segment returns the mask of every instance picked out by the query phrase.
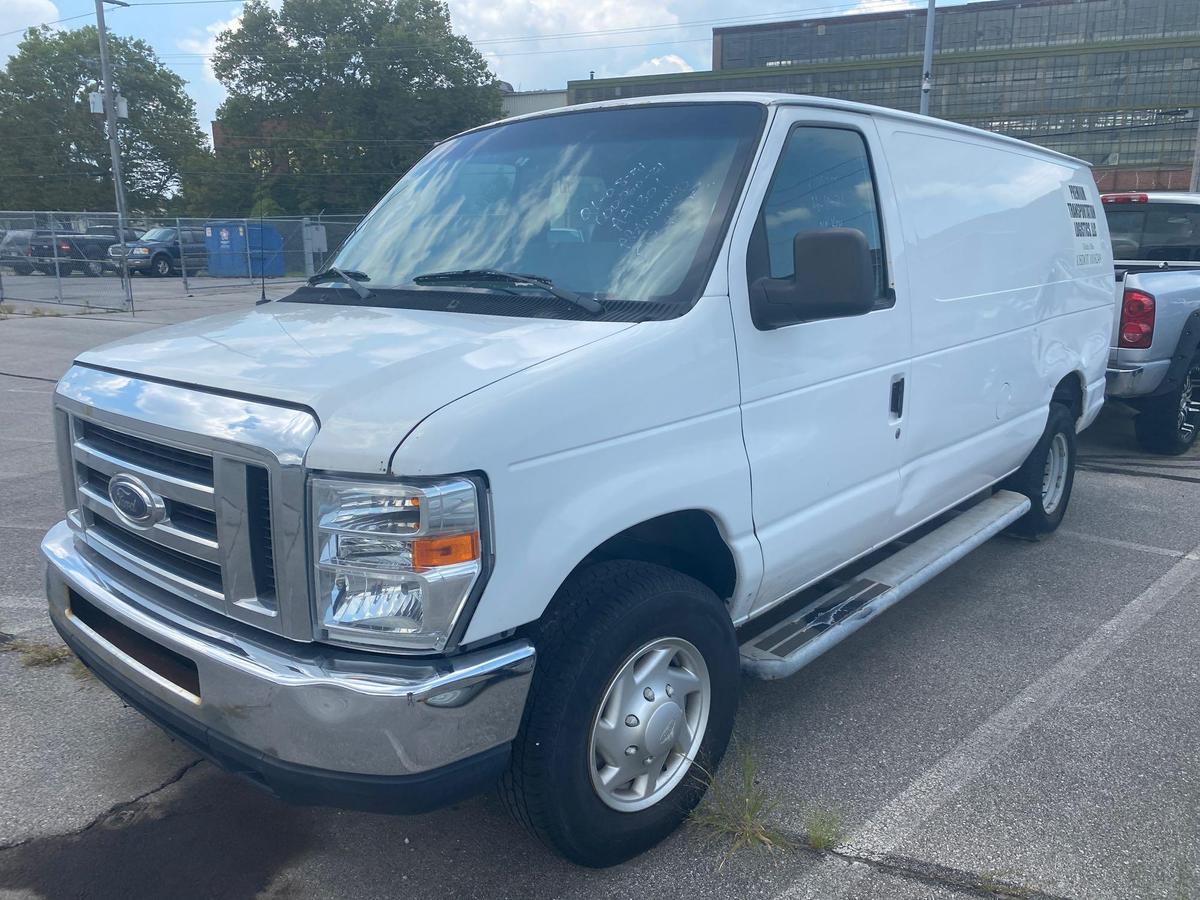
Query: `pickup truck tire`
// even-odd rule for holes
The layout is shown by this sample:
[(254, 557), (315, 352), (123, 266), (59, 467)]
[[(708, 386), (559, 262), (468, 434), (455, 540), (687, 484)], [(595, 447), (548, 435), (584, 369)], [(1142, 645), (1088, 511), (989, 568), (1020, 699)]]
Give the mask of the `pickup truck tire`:
[(1047, 422), (1043, 435), (1020, 469), (1005, 482), (1005, 488), (1026, 495), (1031, 501), (1031, 509), (1011, 527), (1011, 531), (1025, 537), (1036, 538), (1055, 531), (1063, 519), (1070, 499), (1077, 460), (1077, 446), (1074, 415), (1068, 407), (1059, 403), (1051, 403)]
[[(578, 865), (602, 867), (618, 864), (650, 848), (671, 833), (699, 802), (707, 786), (705, 772), (715, 772), (731, 736), (739, 689), (738, 646), (729, 614), (715, 594), (700, 582), (663, 566), (619, 559), (598, 563), (572, 576), (560, 590), (535, 639), (537, 663), (520, 730), (513, 744), (512, 760), (500, 786), (501, 797), (514, 817), (544, 843)], [(649, 787), (649, 777), (616, 783), (628, 771), (661, 767), (659, 794)], [(700, 741), (690, 754), (678, 748)], [(608, 771), (612, 790), (600, 785)], [(619, 766), (611, 765), (613, 745)]]
[(1142, 402), (1139, 413), (1134, 422), (1135, 435), (1142, 448), (1149, 452), (1164, 455), (1181, 455), (1192, 447), (1200, 430), (1200, 359), (1193, 359), (1178, 388), (1160, 397), (1154, 397)]
[(174, 269), (170, 257), (164, 254), (158, 254), (152, 260), (151, 272), (156, 276), (161, 277), (166, 277), (174, 274)]
[(104, 270), (104, 266), (102, 262), (97, 260), (91, 260), (77, 266), (77, 271), (89, 277), (98, 277), (102, 276)]
[(34, 269), (32, 265), (25, 263), (19, 263), (13, 266), (15, 275), (22, 276), (27, 276), (33, 273)]

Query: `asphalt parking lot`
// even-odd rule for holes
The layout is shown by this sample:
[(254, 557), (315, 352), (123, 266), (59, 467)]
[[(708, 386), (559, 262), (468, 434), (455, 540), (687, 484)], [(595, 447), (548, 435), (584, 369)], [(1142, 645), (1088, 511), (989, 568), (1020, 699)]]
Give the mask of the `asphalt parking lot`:
[[(405, 818), (288, 807), (198, 760), (69, 664), (37, 666), (19, 652), (0, 652), (0, 898), (546, 897), (941, 898), (988, 896), (1107, 898), (1200, 898), (1200, 452), (1176, 460), (1144, 457), (1134, 444), (1128, 414), (1113, 406), (1081, 440), (1081, 464), (1068, 517), (1058, 534), (1037, 544), (997, 537), (789, 681), (743, 681), (736, 745), (757, 761), (759, 789), (774, 801), (770, 822), (791, 844), (780, 851), (745, 850), (727, 857), (722, 839), (699, 825), (689, 826), (643, 857), (604, 872), (577, 869), (552, 856), (509, 821), (496, 798), (487, 795), (426, 816)], [(186, 297), (145, 294), (137, 315), (32, 316), (22, 303), (0, 325), (0, 630), (8, 641), (57, 644), (44, 611), (39, 540), (62, 515), (48, 403), (54, 382), (81, 349), (162, 324), (252, 303), (258, 292)], [(805, 846), (814, 816), (833, 823), (834, 847), (819, 851)]]

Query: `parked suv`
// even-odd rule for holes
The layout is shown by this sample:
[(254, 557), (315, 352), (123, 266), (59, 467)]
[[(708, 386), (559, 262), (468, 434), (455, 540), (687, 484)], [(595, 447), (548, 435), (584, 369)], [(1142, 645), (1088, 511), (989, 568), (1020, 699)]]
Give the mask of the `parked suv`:
[(1101, 198), (1112, 236), (1116, 270), (1116, 295), (1120, 313), (1112, 334), (1108, 378), (1108, 395), (1137, 410), (1134, 426), (1138, 442), (1149, 452), (1178, 456), (1193, 446), (1200, 431), (1200, 194), (1167, 192), (1108, 193)]
[[(127, 244), (129, 270), (162, 277), (179, 274), (185, 264), (189, 274), (201, 271), (207, 264), (204, 228), (180, 227), (155, 227), (144, 233), (139, 240)], [(121, 245), (115, 244), (108, 248), (108, 255), (119, 267), (121, 255)]]
[(789, 95), (707, 94), (584, 105), (492, 124), (443, 141), (406, 174), (310, 283), (279, 302), (143, 334), (82, 354), (57, 387), (54, 410), (68, 516), (45, 537), (50, 615), (68, 645), (131, 705), (210, 758), (291, 800), (401, 811), (427, 810), (497, 783), (517, 820), (570, 860), (597, 867), (626, 859), (667, 836), (698, 802), (731, 737), (742, 671), (764, 679), (789, 676), (1002, 529), (1043, 536), (1061, 523), (1071, 497), (1078, 433), (1100, 410), (1113, 310), (1111, 249), (1089, 166), (1045, 149), (941, 120), (836, 100)]

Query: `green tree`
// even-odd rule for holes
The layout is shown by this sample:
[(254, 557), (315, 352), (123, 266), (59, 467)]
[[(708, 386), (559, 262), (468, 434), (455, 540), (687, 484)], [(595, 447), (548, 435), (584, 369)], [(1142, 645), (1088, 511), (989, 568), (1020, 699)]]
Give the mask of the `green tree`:
[(498, 118), (500, 111), (499, 87), (482, 56), (466, 38), (453, 34), (444, 0), (284, 0), (277, 12), (261, 0), (248, 0), (240, 26), (219, 35), (212, 67), (229, 94), (217, 114), (226, 137), (219, 142), (216, 169), (231, 185), (240, 180), (245, 205), (268, 198), (291, 212), (355, 212), (367, 209), (437, 141), (459, 131)]
[[(101, 118), (89, 112), (88, 93), (100, 89), (100, 63), (96, 28), (90, 26), (74, 30), (53, 32), (45, 27), (30, 29), (0, 75), (0, 209), (112, 210), (115, 204), (111, 174), (111, 160)], [(189, 159), (205, 154), (204, 138), (197, 125), (194, 104), (185, 92), (183, 79), (162, 65), (146, 42), (109, 35), (109, 44), (115, 90), (127, 98), (130, 118), (119, 121), (127, 199), (131, 211), (158, 212), (180, 185), (181, 172)]]

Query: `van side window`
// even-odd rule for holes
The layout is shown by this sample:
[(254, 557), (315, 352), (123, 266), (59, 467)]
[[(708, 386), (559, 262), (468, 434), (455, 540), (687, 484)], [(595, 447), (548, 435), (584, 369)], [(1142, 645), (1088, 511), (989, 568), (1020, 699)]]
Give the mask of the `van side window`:
[[(784, 148), (761, 212), (757, 230), (761, 236), (757, 273), (752, 261), (750, 280), (768, 274), (773, 278), (787, 278), (794, 274), (793, 241), (797, 233), (834, 227), (859, 229), (866, 236), (874, 262), (877, 296), (884, 297), (886, 284), (880, 222), (872, 173), (866, 145), (861, 133), (849, 129), (817, 126), (798, 126), (791, 131)], [(767, 259), (761, 259), (763, 248)]]

